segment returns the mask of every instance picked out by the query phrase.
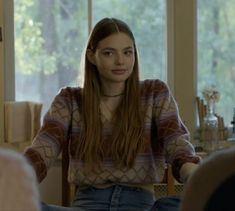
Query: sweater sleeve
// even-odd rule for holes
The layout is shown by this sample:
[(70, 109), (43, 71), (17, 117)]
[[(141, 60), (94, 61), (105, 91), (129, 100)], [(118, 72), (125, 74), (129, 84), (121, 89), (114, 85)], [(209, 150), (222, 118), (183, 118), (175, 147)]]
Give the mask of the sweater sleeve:
[(180, 182), (180, 170), (183, 164), (187, 162), (199, 163), (201, 158), (196, 155), (193, 145), (189, 141), (190, 136), (189, 132), (186, 127), (181, 120), (176, 102), (171, 93), (167, 85), (163, 81), (159, 90), (161, 90), (156, 94), (155, 101), (155, 112), (154, 114), (158, 130), (158, 140), (162, 145), (164, 149), (164, 153), (166, 158), (166, 161), (172, 165), (172, 169), (174, 177)]
[(69, 90), (69, 88), (64, 88), (59, 92), (53, 101), (48, 111), (44, 117), (42, 126), (37, 134), (34, 139), (32, 145), (27, 148), (24, 153), (25, 156), (35, 169), (38, 180), (40, 182), (45, 178), (48, 169), (56, 158), (57, 158), (61, 151), (64, 143), (69, 140), (69, 130), (71, 119), (71, 112), (72, 108), (71, 97)]

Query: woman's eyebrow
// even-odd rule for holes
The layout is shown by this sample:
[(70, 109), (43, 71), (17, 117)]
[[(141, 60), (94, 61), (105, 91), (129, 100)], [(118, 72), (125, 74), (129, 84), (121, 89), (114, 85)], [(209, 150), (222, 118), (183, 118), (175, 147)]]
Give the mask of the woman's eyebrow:
[(133, 46), (129, 46), (123, 49), (126, 50), (131, 50), (135, 48)]
[(100, 48), (100, 50), (112, 50), (113, 51), (117, 49), (109, 47), (103, 47), (105, 48)]
[[(102, 48), (98, 48), (101, 50), (110, 50), (114, 51), (118, 49), (110, 47), (109, 47), (106, 47)], [(131, 46), (129, 46), (124, 48), (122, 49), (124, 50), (135, 49)]]

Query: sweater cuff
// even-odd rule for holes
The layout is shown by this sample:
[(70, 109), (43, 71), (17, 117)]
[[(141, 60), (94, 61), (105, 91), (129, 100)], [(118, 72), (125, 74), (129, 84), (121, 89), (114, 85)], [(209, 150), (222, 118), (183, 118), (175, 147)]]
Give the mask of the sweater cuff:
[(37, 151), (30, 148), (28, 148), (24, 153), (24, 155), (31, 166), (33, 166), (34, 169), (37, 176), (38, 181), (39, 183), (46, 177), (47, 173), (47, 168), (44, 161), (41, 156)]

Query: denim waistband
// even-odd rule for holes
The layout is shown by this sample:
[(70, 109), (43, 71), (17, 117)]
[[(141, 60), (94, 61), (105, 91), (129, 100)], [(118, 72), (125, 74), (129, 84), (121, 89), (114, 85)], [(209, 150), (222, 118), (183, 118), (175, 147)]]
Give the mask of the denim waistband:
[(154, 188), (153, 184), (135, 184), (121, 183), (123, 184), (115, 183), (109, 183), (105, 184), (101, 184), (87, 185), (82, 186), (76, 189), (82, 190), (83, 189), (89, 188), (87, 187), (94, 186), (92, 187), (103, 189), (111, 187), (117, 185), (125, 187), (123, 188), (127, 187), (130, 188), (128, 187), (135, 188), (140, 188), (150, 192), (153, 194), (154, 194)]
[(155, 199), (154, 194), (142, 188), (138, 187), (132, 187), (124, 185), (115, 184), (105, 188), (99, 188), (92, 186), (86, 187), (88, 188), (79, 189), (76, 195), (73, 205), (77, 207), (81, 208), (85, 210), (98, 210), (117, 211), (121, 210), (125, 211), (132, 210), (138, 211), (150, 210), (150, 209), (154, 203)]

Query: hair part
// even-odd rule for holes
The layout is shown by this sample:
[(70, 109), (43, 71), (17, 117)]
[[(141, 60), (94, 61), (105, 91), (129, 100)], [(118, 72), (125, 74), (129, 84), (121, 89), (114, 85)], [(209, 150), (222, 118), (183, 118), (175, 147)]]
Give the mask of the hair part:
[(135, 61), (132, 74), (130, 76), (126, 81), (126, 84), (123, 98), (118, 108), (114, 119), (115, 131), (113, 131), (111, 146), (107, 153), (107, 148), (104, 149), (104, 145), (102, 137), (102, 124), (100, 114), (101, 80), (100, 82), (99, 74), (95, 66), (88, 59), (85, 55), (84, 70), (84, 81), (82, 97), (81, 116), (83, 124), (78, 145), (77, 146), (76, 156), (84, 162), (86, 167), (91, 168), (95, 166), (99, 168), (102, 162), (106, 156), (111, 156), (115, 166), (121, 168), (125, 167), (130, 168), (134, 165), (135, 159), (139, 151), (143, 149), (144, 146), (143, 141), (143, 119), (141, 110), (140, 99), (139, 76), (139, 70), (138, 55), (133, 34), (127, 24), (120, 20), (113, 18), (104, 18), (96, 24), (89, 37), (86, 49), (95, 52), (98, 44), (100, 41), (113, 34), (121, 32), (125, 33), (132, 39), (135, 50)]

